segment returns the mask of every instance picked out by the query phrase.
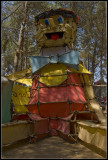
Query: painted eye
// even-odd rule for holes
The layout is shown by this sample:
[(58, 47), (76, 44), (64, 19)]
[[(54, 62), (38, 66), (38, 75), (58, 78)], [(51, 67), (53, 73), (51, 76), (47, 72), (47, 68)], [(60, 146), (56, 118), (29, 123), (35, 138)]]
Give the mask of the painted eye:
[(61, 25), (63, 22), (63, 18), (61, 17), (59, 17), (58, 20)]
[(44, 21), (47, 27), (48, 25), (49, 27), (49, 22), (46, 18)]

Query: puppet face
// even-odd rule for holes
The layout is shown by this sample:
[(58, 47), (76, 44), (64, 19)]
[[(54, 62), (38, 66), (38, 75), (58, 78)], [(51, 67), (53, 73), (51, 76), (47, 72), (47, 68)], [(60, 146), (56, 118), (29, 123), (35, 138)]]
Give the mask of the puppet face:
[(72, 44), (74, 42), (76, 33), (76, 23), (71, 16), (71, 18), (66, 17), (65, 19), (62, 15), (54, 15), (52, 16), (51, 16), (47, 18), (43, 19), (39, 19), (39, 20), (36, 24), (35, 22), (36, 28), (36, 36), (37, 44), (41, 47), (52, 47), (68, 45)]

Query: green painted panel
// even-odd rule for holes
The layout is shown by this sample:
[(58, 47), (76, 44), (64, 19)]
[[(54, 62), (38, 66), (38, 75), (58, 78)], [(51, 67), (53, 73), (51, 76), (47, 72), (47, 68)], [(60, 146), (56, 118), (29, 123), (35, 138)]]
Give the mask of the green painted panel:
[(12, 92), (13, 82), (9, 81), (9, 83), (7, 85), (3, 86), (2, 93), (2, 116), (1, 114), (2, 118), (2, 124), (7, 123), (11, 120), (10, 108), (10, 104)]

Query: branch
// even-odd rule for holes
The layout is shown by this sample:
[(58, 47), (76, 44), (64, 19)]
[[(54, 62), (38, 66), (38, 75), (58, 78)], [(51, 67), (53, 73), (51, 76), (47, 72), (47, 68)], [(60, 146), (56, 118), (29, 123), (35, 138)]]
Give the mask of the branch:
[(21, 5), (20, 4), (17, 8), (6, 17), (3, 19), (2, 18), (2, 22), (6, 19), (10, 17)]

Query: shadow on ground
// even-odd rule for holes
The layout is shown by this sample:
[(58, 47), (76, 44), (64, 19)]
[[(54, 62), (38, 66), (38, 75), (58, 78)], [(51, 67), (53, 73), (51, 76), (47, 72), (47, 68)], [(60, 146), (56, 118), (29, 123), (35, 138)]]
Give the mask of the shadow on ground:
[(34, 144), (30, 144), (28, 140), (24, 141), (21, 141), (17, 143), (10, 146), (6, 147), (2, 149), (2, 159), (11, 158), (62, 158), (87, 159), (87, 158), (91, 159), (95, 158), (98, 159), (102, 159), (104, 158), (100, 155), (90, 150), (84, 146), (80, 144), (79, 143), (75, 144), (70, 143), (59, 137), (53, 136), (55, 137), (50, 137), (43, 139), (39, 141)]

